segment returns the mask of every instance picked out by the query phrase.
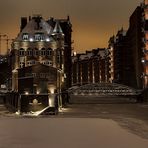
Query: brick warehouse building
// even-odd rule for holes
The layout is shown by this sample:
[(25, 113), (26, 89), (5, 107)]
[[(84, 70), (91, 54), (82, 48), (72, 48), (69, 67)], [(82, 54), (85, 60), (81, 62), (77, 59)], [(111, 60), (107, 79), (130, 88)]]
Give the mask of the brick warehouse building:
[(77, 54), (72, 57), (72, 85), (82, 85), (92, 83), (96, 83), (107, 82), (109, 81), (108, 64), (110, 64), (106, 61), (108, 61), (108, 58), (106, 54), (106, 49), (104, 48), (97, 48), (99, 49), (94, 49), (91, 51), (86, 51), (86, 53), (81, 54)]
[(148, 10), (148, 1), (146, 0), (141, 4), (141, 5), (137, 7), (130, 17), (129, 23), (129, 27), (127, 31), (123, 31), (123, 29), (119, 30), (116, 36), (111, 37), (109, 41), (109, 47), (108, 49), (110, 53), (109, 55), (110, 59), (110, 69), (111, 79), (110, 77), (111, 82), (115, 82), (123, 84), (139, 89), (144, 89), (148, 87), (148, 56), (147, 47), (148, 41), (147, 43), (147, 38), (148, 22), (147, 24), (148, 16), (147, 18)]
[[(34, 108), (34, 106), (41, 105), (40, 109), (44, 107), (50, 105), (51, 102), (49, 98), (50, 94), (59, 93), (64, 89), (66, 89), (71, 86), (71, 44), (71, 38), (72, 26), (69, 17), (66, 19), (57, 19), (51, 18), (47, 21), (43, 19), (41, 15), (34, 15), (33, 17), (29, 17), (29, 20), (25, 17), (21, 18), (21, 23), (20, 32), (12, 44), (11, 58), (12, 66), (12, 91), (17, 92), (23, 95), (30, 95), (31, 101), (30, 99), (28, 103)], [(29, 108), (24, 108), (25, 112)], [(44, 103), (40, 101), (45, 99)], [(36, 109), (39, 109), (37, 106)], [(62, 100), (60, 103), (62, 104)], [(40, 97), (37, 96), (42, 96)]]

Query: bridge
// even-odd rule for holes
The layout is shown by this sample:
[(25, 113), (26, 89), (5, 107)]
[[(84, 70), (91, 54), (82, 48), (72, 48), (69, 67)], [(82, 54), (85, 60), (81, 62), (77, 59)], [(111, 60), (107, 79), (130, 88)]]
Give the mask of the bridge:
[(115, 83), (91, 83), (93, 84), (88, 84), (80, 86), (74, 86), (68, 89), (70, 90), (68, 90), (70, 97), (70, 103), (92, 103), (107, 102), (112, 102), (116, 101), (117, 102), (121, 102), (122, 99), (122, 102), (131, 100), (131, 97), (133, 101), (134, 100), (141, 94), (141, 90), (137, 90), (133, 88), (123, 85)]

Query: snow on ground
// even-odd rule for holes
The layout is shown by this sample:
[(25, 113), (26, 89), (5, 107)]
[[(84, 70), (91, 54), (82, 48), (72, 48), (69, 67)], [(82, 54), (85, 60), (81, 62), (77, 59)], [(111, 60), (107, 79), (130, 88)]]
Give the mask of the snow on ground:
[(91, 118), (16, 118), (0, 117), (0, 148), (48, 148), (104, 148), (148, 148), (148, 139), (143, 139), (121, 128), (117, 123), (112, 120), (107, 119)]

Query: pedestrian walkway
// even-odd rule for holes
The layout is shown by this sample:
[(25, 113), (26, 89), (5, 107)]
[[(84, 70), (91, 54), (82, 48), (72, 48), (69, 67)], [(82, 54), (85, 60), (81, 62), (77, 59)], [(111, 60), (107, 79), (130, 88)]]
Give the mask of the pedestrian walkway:
[(69, 103), (74, 104), (103, 104), (101, 103), (105, 104), (103, 103), (107, 104), (114, 103), (112, 104), (116, 103), (114, 104), (119, 103), (135, 103), (136, 101), (136, 99), (124, 97), (110, 96), (105, 96), (99, 97), (101, 96), (96, 96), (90, 95), (92, 96), (85, 95), (87, 96), (83, 95), (84, 96), (80, 95), (75, 96), (77, 95), (71, 95), (69, 101)]
[(9, 113), (8, 109), (6, 108), (4, 104), (0, 103), (0, 116), (3, 116)]

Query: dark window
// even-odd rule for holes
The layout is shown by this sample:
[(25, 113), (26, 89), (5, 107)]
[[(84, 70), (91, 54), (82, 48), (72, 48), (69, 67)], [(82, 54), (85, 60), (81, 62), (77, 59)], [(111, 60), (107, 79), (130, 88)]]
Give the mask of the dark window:
[(47, 50), (47, 56), (51, 56), (52, 54), (52, 50), (53, 49), (49, 48)]
[(19, 56), (25, 56), (25, 51), (22, 47), (19, 51)]
[(46, 56), (46, 52), (45, 48), (42, 48), (40, 52), (41, 54), (41, 56)]
[(29, 48), (27, 51), (27, 56), (32, 56), (33, 54), (32, 49)]

